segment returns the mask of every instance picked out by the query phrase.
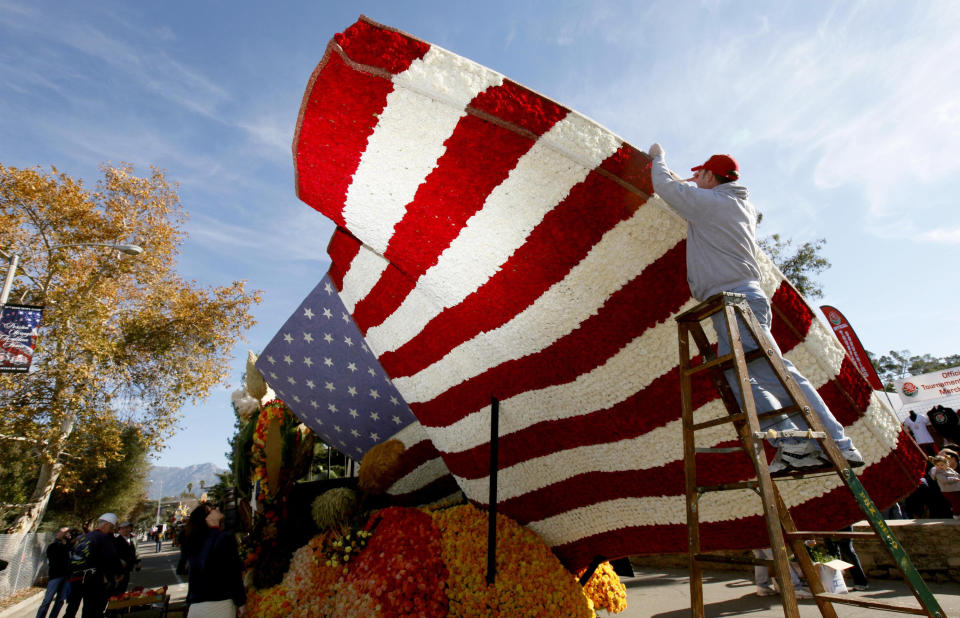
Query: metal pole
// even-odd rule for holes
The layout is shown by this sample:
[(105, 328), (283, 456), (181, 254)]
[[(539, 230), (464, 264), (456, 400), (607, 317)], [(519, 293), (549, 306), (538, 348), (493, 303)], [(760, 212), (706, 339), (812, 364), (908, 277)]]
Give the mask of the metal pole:
[(6, 273), (6, 277), (3, 285), (2, 292), (0, 292), (0, 305), (6, 305), (18, 265), (19, 260), (19, 256), (15, 254), (9, 256), (8, 268)]
[(162, 498), (162, 482), (159, 484), (160, 490), (158, 498), (158, 504), (156, 516), (156, 520), (155, 524), (159, 529)]
[(498, 434), (499, 400), (495, 397), (491, 397), (491, 428), (490, 443), (489, 506), (487, 568), (486, 581), (489, 586), (495, 582), (496, 572), (496, 525), (497, 501), (498, 453)]

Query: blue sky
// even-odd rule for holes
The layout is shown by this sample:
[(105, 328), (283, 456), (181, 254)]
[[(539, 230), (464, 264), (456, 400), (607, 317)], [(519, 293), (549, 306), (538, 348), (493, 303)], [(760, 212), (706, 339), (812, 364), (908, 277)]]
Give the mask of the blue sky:
[(672, 167), (684, 171), (717, 151), (735, 155), (755, 204), (764, 214), (761, 234), (779, 233), (800, 243), (823, 237), (832, 267), (822, 278), (826, 302), (844, 311), (871, 352), (903, 349), (940, 356), (960, 352), (956, 263), (960, 241), (960, 217), (954, 184), (960, 175), (960, 9), (957, 2), (601, 2), (276, 2), (66, 2), (0, 0), (0, 163), (20, 167), (52, 165), (93, 185), (101, 162), (130, 162), (143, 174), (154, 164), (180, 185), (180, 196), (190, 215), (180, 269), (184, 276), (210, 286), (241, 279), (264, 291), (264, 301), (255, 311), (258, 322), (235, 352), (231, 383), (185, 411), (180, 431), (158, 457), (159, 465), (225, 464), (224, 451), (234, 422), (228, 393), (239, 381), (247, 348), (260, 350), (327, 270), (326, 246), (332, 224), (295, 198), (290, 145), (303, 91), (330, 38), (364, 14), (487, 66), (598, 121), (640, 149), (660, 140)]

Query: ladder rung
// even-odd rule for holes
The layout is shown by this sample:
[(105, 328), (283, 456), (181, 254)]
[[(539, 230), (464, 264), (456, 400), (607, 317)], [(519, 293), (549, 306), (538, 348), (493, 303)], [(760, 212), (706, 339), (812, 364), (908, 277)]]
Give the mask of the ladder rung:
[(797, 539), (801, 540), (814, 538), (853, 539), (872, 539), (879, 540), (875, 532), (871, 531), (798, 531), (794, 532), (784, 532), (788, 539)]
[(721, 453), (730, 453), (741, 452), (745, 450), (742, 446), (740, 447), (710, 447), (696, 448), (694, 449), (695, 453), (712, 453), (716, 454)]
[[(689, 376), (700, 372), (704, 370), (716, 367), (722, 370), (734, 367), (734, 354), (730, 353), (704, 362), (688, 369), (683, 372)], [(747, 364), (760, 357), (766, 356), (760, 348), (746, 353), (744, 357)]]
[(729, 490), (750, 489), (754, 489), (758, 487), (758, 481), (743, 481), (718, 485), (704, 486), (697, 487), (697, 492), (727, 491)]
[(848, 594), (821, 593), (814, 596), (819, 600), (825, 600), (831, 602), (884, 610), (895, 612), (926, 616), (929, 614), (925, 609), (912, 605), (908, 605)]
[(731, 556), (699, 553), (692, 557), (699, 562), (707, 562), (729, 564), (740, 564), (759, 565), (771, 567), (775, 564), (773, 560), (744, 556)]
[[(745, 414), (741, 412), (736, 414), (720, 417), (692, 425), (691, 430), (695, 431), (723, 424), (741, 421), (745, 419)], [(799, 412), (799, 408), (794, 405), (757, 414), (757, 418), (761, 419), (774, 416), (787, 415)]]

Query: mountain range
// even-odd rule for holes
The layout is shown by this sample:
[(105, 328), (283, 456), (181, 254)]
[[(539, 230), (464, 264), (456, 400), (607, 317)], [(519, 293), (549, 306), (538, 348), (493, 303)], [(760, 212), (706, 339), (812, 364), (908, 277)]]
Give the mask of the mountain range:
[(183, 467), (153, 466), (148, 475), (149, 482), (148, 499), (155, 500), (163, 497), (178, 496), (183, 492), (188, 491), (188, 484), (192, 483), (193, 493), (198, 496), (203, 492), (200, 486), (202, 480), (207, 488), (218, 483), (217, 474), (226, 471), (212, 463), (204, 463)]

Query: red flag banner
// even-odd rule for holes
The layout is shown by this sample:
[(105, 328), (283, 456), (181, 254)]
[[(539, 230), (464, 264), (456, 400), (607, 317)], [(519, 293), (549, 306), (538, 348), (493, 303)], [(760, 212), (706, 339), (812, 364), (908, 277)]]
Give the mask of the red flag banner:
[[(687, 551), (676, 315), (695, 305), (685, 281), (685, 223), (651, 189), (648, 156), (585, 117), (467, 59), (363, 18), (331, 41), (305, 92), (293, 146), (298, 197), (339, 225), (330, 243), (331, 279), (362, 335), (416, 418), (432, 447), (421, 449), (422, 462), (397, 484), (408, 493), (449, 472), (470, 500), (482, 506), (488, 501), (490, 396), (500, 399), (498, 509), (538, 533), (571, 569), (586, 566), (594, 556)], [(868, 463), (857, 472), (877, 503), (884, 507), (914, 488), (922, 467), (892, 412), (878, 399), (827, 328), (765, 255), (763, 285), (774, 306), (773, 333), (784, 352), (817, 387)], [(760, 547), (765, 543), (760, 501), (748, 490), (710, 494), (699, 502), (705, 549)], [(860, 517), (856, 504), (838, 478), (824, 477), (782, 484), (786, 504), (799, 507), (797, 524), (810, 529), (837, 529)], [(747, 458), (737, 452), (699, 460), (704, 485), (752, 478)], [(695, 384), (696, 419), (703, 420), (727, 414), (707, 379)], [(699, 446), (736, 445), (736, 434), (726, 424), (698, 434)]]
[(834, 332), (846, 351), (849, 358), (874, 390), (882, 391), (884, 388), (867, 354), (854, 330), (842, 313), (834, 307), (828, 305), (824, 305), (819, 308), (824, 313)]

